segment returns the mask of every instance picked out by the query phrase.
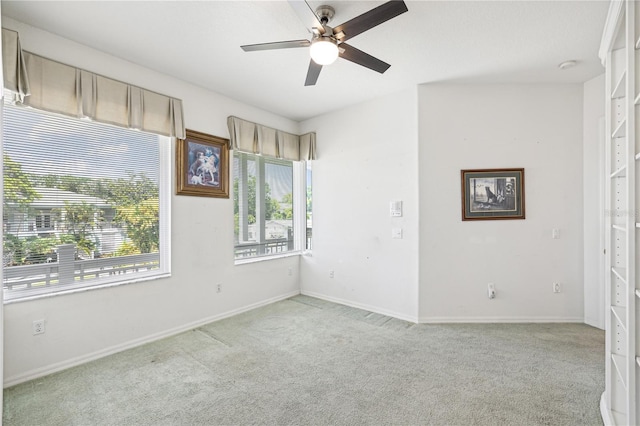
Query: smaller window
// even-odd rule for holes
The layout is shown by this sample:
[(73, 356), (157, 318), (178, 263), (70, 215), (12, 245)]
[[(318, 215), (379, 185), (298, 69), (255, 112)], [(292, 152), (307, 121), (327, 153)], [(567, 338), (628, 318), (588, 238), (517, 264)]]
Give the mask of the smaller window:
[(294, 176), (294, 162), (238, 152), (234, 152), (233, 161), (234, 231), (235, 229), (234, 255), (236, 259), (275, 255), (300, 250), (300, 246), (296, 242), (296, 229), (295, 188), (303, 188), (295, 183)]
[(306, 239), (305, 248), (308, 252), (312, 250), (312, 184), (312, 169), (311, 162), (307, 160), (306, 165)]
[(51, 224), (52, 223), (51, 216), (51, 211), (38, 211), (35, 217), (36, 229), (39, 231), (47, 231), (52, 229)]

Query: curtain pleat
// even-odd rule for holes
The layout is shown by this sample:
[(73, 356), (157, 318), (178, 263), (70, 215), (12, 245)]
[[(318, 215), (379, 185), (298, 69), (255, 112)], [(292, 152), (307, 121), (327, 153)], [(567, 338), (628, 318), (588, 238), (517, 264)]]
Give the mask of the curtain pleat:
[(29, 82), (27, 77), (26, 68), (18, 34), (17, 32), (2, 28), (3, 75), (3, 80), (4, 88), (8, 89), (16, 93), (17, 99), (21, 101), (24, 97), (30, 94)]
[(295, 161), (315, 159), (315, 133), (311, 133), (301, 136), (296, 135), (241, 119), (234, 116), (229, 116), (227, 121), (232, 149), (247, 153), (258, 154), (269, 157), (284, 159)]
[(15, 92), (17, 104), (79, 118), (87, 118), (95, 121), (172, 137), (185, 138), (184, 120), (181, 100), (173, 98), (64, 64), (21, 50), (19, 43), (18, 33), (3, 28), (2, 36), (3, 50), (3, 67), (5, 87)]
[(300, 156), (301, 160), (316, 160), (316, 132), (311, 132), (300, 136)]

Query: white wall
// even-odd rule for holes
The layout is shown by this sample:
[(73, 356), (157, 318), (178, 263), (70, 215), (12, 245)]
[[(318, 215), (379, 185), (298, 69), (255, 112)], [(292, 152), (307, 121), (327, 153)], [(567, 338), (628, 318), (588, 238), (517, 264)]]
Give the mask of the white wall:
[[(330, 113), (301, 123), (301, 132), (316, 130), (318, 142), (318, 161), (313, 162), (313, 257), (302, 257), (302, 293), (417, 322), (418, 238), (417, 131), (417, 90), (410, 90)], [(393, 200), (403, 200), (404, 217), (391, 218), (389, 202)], [(391, 239), (392, 228), (402, 228), (404, 239)], [(334, 278), (329, 277), (330, 270), (334, 270)]]
[[(420, 320), (426, 322), (449, 321), (579, 321), (583, 320), (582, 171), (582, 120), (583, 100), (582, 85), (443, 85), (419, 86), (420, 284)], [(460, 169), (525, 167), (526, 220), (461, 221)], [(488, 282), (495, 283), (497, 297), (490, 301), (485, 294)], [(554, 281), (562, 282), (562, 293), (554, 294), (551, 288)], [(552, 228), (560, 228), (560, 239), (551, 239)]]
[(605, 325), (604, 316), (605, 308), (604, 285), (604, 239), (602, 226), (604, 219), (604, 189), (602, 185), (604, 181), (604, 153), (605, 147), (604, 134), (605, 96), (605, 78), (604, 74), (584, 83), (583, 132), (584, 136), (583, 149), (583, 177), (584, 219), (583, 231), (584, 235), (584, 322), (593, 326), (604, 329)]
[[(233, 265), (233, 208), (231, 200), (173, 195), (172, 200), (172, 278), (5, 305), (5, 386), (97, 357), (133, 344), (198, 325), (203, 322), (294, 294), (299, 292), (299, 257), (292, 257), (238, 266)], [(5, 27), (19, 31), (23, 48), (38, 54), (181, 99), (184, 106), (186, 127), (195, 130), (227, 138), (226, 116), (233, 115), (295, 133), (299, 132), (297, 123), (122, 60), (5, 18), (2, 23)], [(47, 330), (44, 335), (31, 336), (31, 322), (45, 317)], [(216, 283), (224, 284), (222, 294), (215, 293)], [(172, 165), (175, 164), (175, 146), (172, 146)], [(287, 268), (294, 267), (294, 274), (288, 277)]]

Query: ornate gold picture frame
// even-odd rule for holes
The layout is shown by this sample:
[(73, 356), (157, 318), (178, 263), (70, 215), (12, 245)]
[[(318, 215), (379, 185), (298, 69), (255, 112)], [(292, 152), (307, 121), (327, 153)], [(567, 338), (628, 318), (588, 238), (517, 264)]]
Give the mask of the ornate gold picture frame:
[(176, 194), (223, 198), (229, 198), (229, 140), (199, 132), (186, 129), (186, 139), (178, 139), (176, 149)]

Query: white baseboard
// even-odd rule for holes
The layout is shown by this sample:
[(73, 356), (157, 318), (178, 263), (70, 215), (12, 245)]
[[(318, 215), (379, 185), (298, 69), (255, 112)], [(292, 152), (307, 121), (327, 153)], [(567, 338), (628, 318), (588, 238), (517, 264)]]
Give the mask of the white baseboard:
[(388, 316), (402, 320), (414, 323), (418, 322), (416, 317), (382, 309), (378, 307), (368, 305), (350, 301), (321, 294), (310, 291), (301, 290), (300, 294), (344, 305)]
[(94, 352), (76, 357), (57, 363), (35, 369), (13, 376), (5, 377), (3, 387), (5, 388), (38, 378), (73, 367), (120, 352), (178, 334), (200, 327), (206, 324), (230, 317), (264, 306), (298, 295), (300, 291), (294, 291), (282, 295), (271, 298), (236, 309), (226, 312), (208, 317), (189, 323), (113, 346)]
[(593, 319), (585, 317), (584, 319), (584, 323), (593, 327), (603, 330), (605, 329), (605, 324), (604, 326), (603, 320), (597, 319)]
[(583, 318), (575, 317), (420, 317), (419, 323), (431, 324), (450, 323), (584, 323)]

